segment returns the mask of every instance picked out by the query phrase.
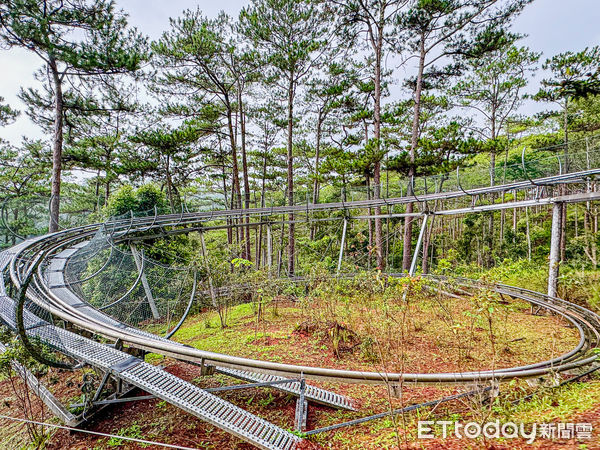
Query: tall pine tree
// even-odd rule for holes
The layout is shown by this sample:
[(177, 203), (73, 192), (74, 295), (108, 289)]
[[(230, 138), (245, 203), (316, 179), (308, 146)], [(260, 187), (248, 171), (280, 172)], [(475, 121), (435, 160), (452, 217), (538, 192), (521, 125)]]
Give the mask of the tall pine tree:
[(59, 0), (0, 0), (0, 38), (5, 46), (23, 48), (36, 54), (43, 62), (53, 97), (53, 144), (51, 197), (49, 231), (58, 231), (63, 143), (64, 113), (65, 106), (64, 99), (65, 86), (76, 84), (79, 79), (101, 74), (117, 74), (137, 70), (146, 56), (146, 41), (136, 30), (128, 28), (125, 13), (116, 10), (114, 1), (98, 0), (73, 0), (66, 2)]

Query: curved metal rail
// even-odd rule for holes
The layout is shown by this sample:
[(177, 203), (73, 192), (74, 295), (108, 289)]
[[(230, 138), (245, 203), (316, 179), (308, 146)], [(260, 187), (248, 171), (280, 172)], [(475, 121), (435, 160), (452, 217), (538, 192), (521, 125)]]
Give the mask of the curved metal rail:
[[(188, 361), (214, 364), (220, 367), (253, 371), (289, 376), (303, 375), (308, 378), (321, 379), (340, 382), (383, 383), (406, 381), (421, 382), (464, 382), (537, 376), (574, 369), (594, 362), (597, 357), (588, 351), (600, 344), (600, 316), (586, 309), (560, 299), (510, 286), (501, 285), (485, 286), (469, 280), (457, 280), (462, 286), (488, 289), (522, 299), (563, 317), (577, 329), (580, 335), (579, 343), (574, 349), (560, 356), (544, 361), (523, 366), (493, 370), (447, 373), (388, 373), (342, 370), (280, 363), (244, 358), (187, 347), (116, 322), (107, 320), (106, 316), (91, 308), (76, 308), (55, 293), (45, 281), (43, 271), (40, 267), (31, 274), (33, 287), (27, 291), (28, 298), (51, 313), (84, 329), (112, 339), (119, 339), (134, 347)], [(48, 261), (60, 254), (66, 259), (77, 251), (74, 245), (90, 238), (99, 226), (91, 225), (55, 233), (31, 240), (18, 246), (10, 263), (10, 277), (15, 286), (19, 289), (26, 280), (31, 261), (42, 259)], [(163, 227), (169, 223), (174, 224), (172, 215), (137, 220), (133, 229), (129, 220), (120, 225), (115, 225), (114, 239), (118, 239), (138, 228), (148, 228), (151, 220), (155, 227)], [(181, 225), (181, 216), (177, 215), (175, 225)]]

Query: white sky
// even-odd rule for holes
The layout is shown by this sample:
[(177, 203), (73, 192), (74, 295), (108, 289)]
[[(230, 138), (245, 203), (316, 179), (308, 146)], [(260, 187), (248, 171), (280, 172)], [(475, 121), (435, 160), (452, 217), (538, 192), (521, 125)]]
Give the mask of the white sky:
[[(557, 53), (572, 50), (578, 51), (588, 46), (600, 44), (600, 0), (535, 0), (514, 23), (513, 31), (529, 35), (520, 42), (538, 52), (543, 52), (542, 60)], [(236, 17), (240, 10), (249, 1), (241, 0), (200, 1), (182, 0), (117, 0), (117, 4), (130, 15), (130, 23), (155, 40), (169, 25), (169, 17), (176, 17), (185, 9), (200, 7), (208, 17), (214, 17), (222, 10)], [(19, 109), (23, 108), (17, 97), (20, 87), (37, 86), (32, 74), (40, 65), (40, 60), (34, 55), (19, 48), (5, 51), (0, 50), (0, 96), (13, 107)], [(32, 138), (41, 138), (43, 133), (22, 113), (17, 122), (0, 130), (0, 137), (15, 144), (19, 143), (23, 135)], [(539, 105), (528, 103), (522, 108), (521, 113), (531, 113), (540, 109)], [(536, 90), (537, 84), (534, 80), (530, 86), (530, 90)], [(539, 73), (536, 78), (541, 78), (543, 74)]]

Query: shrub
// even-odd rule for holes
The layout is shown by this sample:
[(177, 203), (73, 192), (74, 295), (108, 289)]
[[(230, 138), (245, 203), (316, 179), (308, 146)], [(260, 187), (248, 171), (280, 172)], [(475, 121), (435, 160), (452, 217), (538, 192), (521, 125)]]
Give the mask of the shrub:
[(153, 183), (143, 185), (136, 190), (130, 185), (123, 185), (110, 197), (104, 212), (107, 217), (117, 216), (130, 214), (130, 211), (136, 214), (145, 213), (152, 214), (155, 207), (160, 212), (164, 212), (166, 205), (166, 198), (164, 193)]

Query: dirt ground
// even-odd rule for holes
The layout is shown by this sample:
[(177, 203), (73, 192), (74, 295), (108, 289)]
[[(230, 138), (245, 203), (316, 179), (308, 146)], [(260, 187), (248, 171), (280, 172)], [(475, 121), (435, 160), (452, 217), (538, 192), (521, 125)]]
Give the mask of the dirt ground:
[[(381, 360), (374, 362), (359, 351), (334, 352), (328, 331), (316, 332), (297, 326), (306, 322), (306, 313), (294, 303), (281, 303), (276, 314), (270, 309), (259, 324), (247, 306), (231, 313), (229, 326), (223, 330), (214, 325), (215, 318), (205, 314), (190, 318), (176, 337), (182, 342), (202, 349), (221, 351), (225, 348), (232, 354), (242, 356), (331, 367), (375, 370), (388, 369)], [(590, 442), (582, 441), (537, 440), (531, 447), (522, 440), (487, 441), (450, 438), (417, 440), (417, 420), (458, 420), (466, 422), (481, 405), (469, 400), (456, 400), (416, 414), (387, 418), (312, 436), (300, 445), (305, 449), (368, 449), (393, 448), (462, 449), (564, 448), (569, 449), (600, 448), (598, 433)], [(84, 425), (88, 430), (201, 449), (245, 449), (253, 447), (157, 398), (115, 405), (106, 408)], [(311, 382), (316, 385), (346, 395), (355, 401), (358, 412), (347, 412), (310, 404), (308, 416), (308, 429), (314, 429), (417, 403), (428, 401), (466, 391), (466, 387), (435, 385), (403, 385), (401, 399), (390, 397), (387, 386)], [(498, 364), (510, 365), (534, 361), (546, 356), (550, 346), (553, 353), (569, 349), (577, 335), (556, 317), (532, 316), (517, 308), (510, 319), (503, 322), (505, 336), (517, 336), (517, 341), (506, 339), (509, 350), (501, 350), (505, 359)], [(462, 349), (445, 345), (446, 331), (441, 332), (439, 322), (421, 323), (417, 314), (418, 332), (408, 337), (408, 365), (412, 371), (447, 371), (479, 366), (488, 350), (471, 349), (471, 358), (459, 361), (457, 356)], [(283, 428), (291, 430), (294, 424), (295, 398), (274, 389), (261, 388), (226, 392), (219, 394), (225, 399)], [(164, 448), (57, 429), (46, 444), (47, 449), (112, 449)], [(590, 381), (588, 399), (578, 408), (561, 409), (561, 400), (552, 400), (547, 408), (550, 415), (556, 408), (555, 420), (574, 422), (589, 422), (600, 432), (600, 381)], [(212, 387), (238, 383), (222, 375), (202, 377), (199, 367), (153, 355), (147, 355), (148, 362), (163, 365), (167, 371), (202, 387)], [(51, 369), (44, 381), (58, 398), (67, 404), (75, 402), (81, 393), (82, 371), (68, 372)], [(0, 418), (0, 449), (21, 448), (27, 441), (25, 426)], [(9, 380), (0, 382), (0, 415), (24, 417)], [(46, 421), (53, 420), (47, 412), (42, 416), (39, 402), (34, 401), (33, 415)], [(513, 386), (503, 385), (502, 390), (529, 392), (524, 382)], [(485, 342), (486, 330), (475, 327), (469, 332)], [(535, 413), (525, 412), (525, 420), (535, 420)], [(428, 339), (437, 332), (439, 340)], [(504, 334), (499, 327), (498, 340)], [(392, 368), (399, 369), (394, 361)], [(139, 391), (134, 395), (146, 395)]]

